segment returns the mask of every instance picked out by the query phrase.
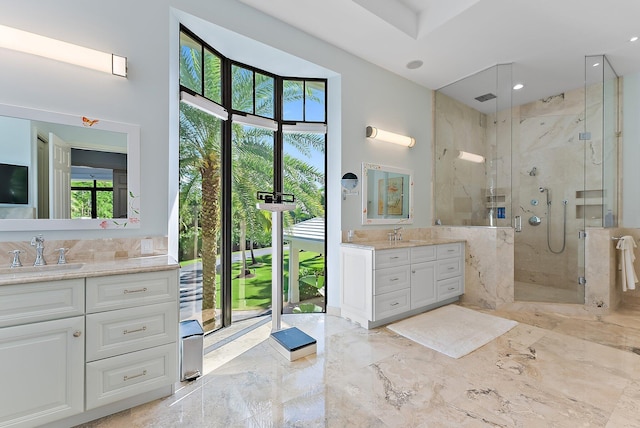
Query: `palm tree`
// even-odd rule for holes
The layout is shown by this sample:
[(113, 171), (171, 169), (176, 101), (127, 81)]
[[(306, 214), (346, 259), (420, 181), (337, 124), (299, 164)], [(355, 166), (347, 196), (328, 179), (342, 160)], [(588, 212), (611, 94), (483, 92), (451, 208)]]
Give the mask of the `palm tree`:
[(219, 120), (201, 111), (182, 103), (180, 110), (180, 193), (181, 209), (192, 210), (192, 205), (187, 201), (199, 199), (201, 204), (200, 217), (200, 231), (203, 243), (201, 248), (203, 280), (202, 319), (206, 331), (215, 328), (216, 289), (217, 238), (219, 231), (220, 208), (219, 204), (220, 186), (220, 158), (221, 124)]
[[(215, 327), (216, 289), (216, 258), (220, 219), (220, 193), (222, 124), (220, 120), (201, 111), (182, 103), (180, 109), (180, 209), (185, 218), (193, 218), (193, 203), (201, 203), (202, 209), (199, 215), (202, 244), (203, 288), (202, 317), (206, 331)], [(234, 230), (239, 230), (239, 236), (235, 236), (244, 251), (248, 239), (252, 244), (263, 232), (268, 220), (264, 213), (256, 209), (256, 191), (273, 189), (273, 131), (234, 124), (232, 135), (232, 178), (233, 188), (232, 194)], [(233, 109), (268, 116), (273, 115), (273, 78), (257, 73), (255, 89), (253, 76), (241, 68), (233, 66)], [(287, 191), (295, 194), (305, 207), (305, 212), (314, 216), (323, 214), (322, 199), (317, 183), (323, 180), (323, 174), (300, 160), (285, 155), (285, 181), (289, 183)], [(201, 87), (201, 77), (202, 58), (199, 50), (183, 47), (181, 51), (180, 81), (182, 85), (195, 90)], [(220, 65), (219, 58), (205, 54), (205, 92), (209, 98), (219, 100)], [(311, 147), (324, 149), (324, 135), (293, 134), (288, 138), (301, 154), (309, 153)], [(244, 256), (242, 273), (246, 272), (246, 259)], [(285, 217), (285, 223), (291, 222), (291, 218)]]

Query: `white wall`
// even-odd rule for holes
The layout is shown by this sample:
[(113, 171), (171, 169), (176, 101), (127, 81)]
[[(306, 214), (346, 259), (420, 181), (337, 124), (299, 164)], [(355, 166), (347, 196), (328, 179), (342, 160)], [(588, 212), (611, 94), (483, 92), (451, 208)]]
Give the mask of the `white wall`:
[[(171, 251), (176, 253), (178, 100), (177, 83), (178, 24), (181, 20), (201, 35), (196, 25), (206, 27), (209, 22), (245, 36), (257, 47), (250, 57), (257, 58), (261, 46), (275, 48), (329, 71), (329, 122), (327, 183), (328, 187), (328, 306), (339, 307), (338, 253), (341, 229), (360, 228), (360, 198), (352, 197), (342, 203), (339, 180), (344, 172), (351, 171), (360, 176), (360, 163), (367, 162), (413, 169), (415, 173), (415, 227), (430, 226), (431, 128), (431, 91), (421, 87), (271, 18), (235, 0), (204, 2), (200, 0), (150, 0), (144, 1), (114, 0), (89, 4), (82, 0), (58, 0), (52, 3), (39, 0), (0, 1), (0, 23), (127, 57), (129, 61), (129, 77), (124, 79), (32, 56), (4, 50), (0, 51), (3, 72), (0, 81), (0, 103), (12, 104), (137, 124), (141, 126), (141, 225), (139, 230), (110, 230), (67, 232), (42, 230), (52, 239), (73, 239), (134, 236), (169, 236)], [(373, 144), (364, 137), (367, 124), (410, 135), (418, 141), (413, 149)], [(225, 45), (225, 54), (235, 59), (261, 66), (242, 57), (248, 49), (234, 49), (234, 43), (222, 36), (216, 40), (206, 40), (216, 47)], [(2, 241), (30, 239), (31, 232), (12, 232), (2, 235)], [(290, 75), (303, 75), (304, 69), (290, 71)]]
[(12, 118), (0, 117), (0, 163), (4, 163), (11, 164), (31, 166), (31, 123), (27, 120)]

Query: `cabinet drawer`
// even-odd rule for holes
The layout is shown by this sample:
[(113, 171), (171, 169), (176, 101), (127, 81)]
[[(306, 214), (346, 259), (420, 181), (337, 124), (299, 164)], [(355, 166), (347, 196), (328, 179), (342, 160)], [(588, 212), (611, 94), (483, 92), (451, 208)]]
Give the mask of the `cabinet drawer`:
[(86, 409), (88, 410), (134, 396), (174, 383), (177, 376), (177, 349), (174, 343), (92, 362), (86, 364)]
[(178, 316), (175, 302), (166, 303), (92, 314), (86, 316), (86, 347), (87, 361), (92, 361), (177, 341)]
[(411, 249), (407, 248), (400, 249), (386, 250), (375, 251), (374, 269), (376, 269), (406, 265), (410, 263), (410, 250)]
[(453, 259), (438, 260), (437, 265), (437, 278), (438, 280), (450, 278), (461, 275), (462, 271), (462, 263), (461, 258), (457, 258)]
[(400, 314), (406, 311), (410, 310), (410, 289), (404, 289), (402, 290), (396, 291), (380, 295), (374, 297), (374, 321), (383, 319), (395, 315)]
[(411, 248), (411, 263), (417, 263), (436, 260), (436, 253), (437, 246), (432, 245), (430, 246), (425, 246), (415, 247)]
[(463, 291), (463, 277), (456, 277), (437, 282), (437, 295), (438, 301), (440, 301), (453, 297), (460, 295)]
[(84, 298), (85, 294), (84, 279), (77, 279), (10, 285), (0, 287), (0, 327), (18, 325), (41, 321), (51, 320), (80, 315), (84, 315)]
[(165, 271), (87, 278), (86, 301), (86, 308), (88, 314), (107, 310), (136, 307), (143, 305), (173, 301), (176, 301), (178, 292), (178, 270)]
[(437, 246), (437, 258), (442, 259), (455, 257), (459, 257), (462, 253), (462, 243), (452, 243), (450, 244), (443, 244)]
[(408, 265), (404, 266), (391, 268), (381, 269), (374, 271), (374, 295), (377, 295), (410, 287), (410, 269)]

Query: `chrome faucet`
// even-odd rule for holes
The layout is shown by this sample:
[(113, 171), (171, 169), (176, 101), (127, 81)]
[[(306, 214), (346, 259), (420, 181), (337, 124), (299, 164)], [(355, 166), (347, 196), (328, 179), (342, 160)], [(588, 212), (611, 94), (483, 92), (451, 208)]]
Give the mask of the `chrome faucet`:
[(13, 254), (13, 259), (11, 264), (10, 267), (11, 268), (21, 267), (22, 265), (19, 256), (23, 251), (19, 250), (13, 250), (8, 252), (9, 254)]
[(68, 248), (60, 248), (57, 250), (59, 254), (58, 261), (57, 263), (60, 264), (65, 264), (67, 263), (66, 258), (66, 252), (70, 249)]
[(33, 266), (40, 266), (47, 265), (43, 255), (44, 245), (43, 246), (44, 240), (42, 234), (33, 237), (31, 241), (31, 246), (36, 246), (36, 258)]
[(394, 240), (397, 241), (402, 241), (402, 235), (401, 230), (404, 228), (400, 226), (397, 227), (394, 227), (393, 230)]

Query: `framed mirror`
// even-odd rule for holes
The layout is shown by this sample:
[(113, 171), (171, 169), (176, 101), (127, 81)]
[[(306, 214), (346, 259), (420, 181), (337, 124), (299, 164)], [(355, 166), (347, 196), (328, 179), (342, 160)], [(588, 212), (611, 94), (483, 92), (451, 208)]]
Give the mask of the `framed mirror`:
[(140, 178), (139, 174), (140, 156), (140, 126), (87, 117), (0, 104), (0, 231), (24, 231), (94, 229), (138, 228), (140, 221)]
[(362, 224), (386, 224), (413, 223), (413, 171), (405, 169), (368, 163), (362, 163)]

